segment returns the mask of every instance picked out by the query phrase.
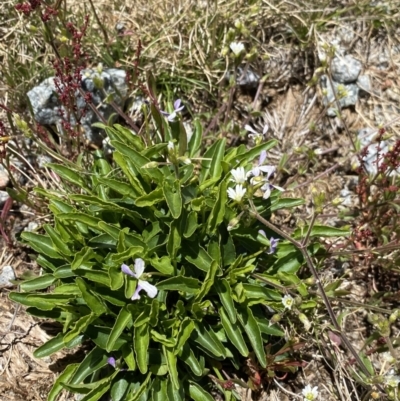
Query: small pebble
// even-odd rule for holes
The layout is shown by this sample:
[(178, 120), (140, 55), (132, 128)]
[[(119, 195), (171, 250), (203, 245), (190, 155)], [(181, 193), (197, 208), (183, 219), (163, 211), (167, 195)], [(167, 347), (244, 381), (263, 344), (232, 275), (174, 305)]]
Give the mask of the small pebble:
[(16, 278), (14, 270), (12, 266), (8, 265), (7, 265), (5, 266), (4, 266), (0, 274), (0, 288), (5, 288), (12, 287), (15, 285), (10, 281), (16, 280)]

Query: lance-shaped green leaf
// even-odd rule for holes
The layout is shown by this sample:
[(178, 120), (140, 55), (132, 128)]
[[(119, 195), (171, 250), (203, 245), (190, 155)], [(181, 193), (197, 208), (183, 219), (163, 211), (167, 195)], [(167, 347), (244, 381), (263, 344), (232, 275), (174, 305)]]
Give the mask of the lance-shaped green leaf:
[(190, 381), (189, 388), (189, 394), (192, 400), (195, 401), (214, 401), (214, 398), (206, 391), (200, 386), (197, 383)]
[[(85, 335), (91, 339), (98, 347), (105, 350), (107, 346), (112, 329), (109, 327), (90, 325), (85, 332)], [(129, 339), (129, 335), (122, 334), (115, 342), (114, 347), (109, 351), (115, 351), (126, 345)]]
[(203, 373), (203, 369), (201, 365), (195, 356), (193, 352), (193, 351), (188, 343), (186, 343), (180, 351), (178, 355), (179, 359), (186, 363), (195, 375), (200, 377)]
[(78, 368), (79, 364), (69, 364), (65, 369), (57, 378), (52, 387), (47, 397), (47, 401), (56, 401), (56, 400), (61, 392), (62, 392), (64, 388), (62, 384), (63, 383), (68, 383), (70, 379)]
[(195, 328), (194, 322), (189, 318), (187, 316), (182, 322), (179, 328), (179, 331), (177, 337), (177, 342), (175, 347), (174, 348), (174, 354), (177, 355), (182, 349), (190, 337), (192, 332)]
[(53, 274), (44, 274), (44, 275), (28, 280), (24, 281), (21, 285), (21, 290), (24, 291), (34, 291), (47, 288), (51, 285), (56, 281), (56, 276), (55, 278)]
[(76, 297), (71, 294), (47, 294), (25, 293), (12, 292), (9, 294), (9, 298), (14, 301), (30, 307), (35, 307), (41, 310), (51, 310), (57, 306), (62, 305), (68, 303), (72, 299)]
[(168, 399), (167, 386), (167, 379), (163, 378), (156, 377), (153, 382), (151, 391), (152, 393), (152, 401), (164, 401)]
[(59, 254), (54, 248), (53, 242), (51, 240), (49, 236), (42, 235), (31, 232), (23, 232), (21, 235), (22, 239), (28, 242), (31, 247), (37, 252), (45, 255), (51, 258), (56, 259), (64, 259), (64, 257)]
[(105, 351), (97, 347), (96, 347), (87, 354), (85, 358), (81, 363), (73, 376), (70, 381), (70, 384), (77, 384), (81, 383), (84, 379), (102, 367), (107, 365), (107, 361), (108, 357)]
[(225, 212), (225, 206), (227, 203), (227, 189), (226, 180), (220, 183), (218, 189), (217, 198), (210, 214), (208, 221), (208, 228), (210, 232), (214, 232), (217, 228), (222, 222), (224, 218)]
[(110, 388), (113, 377), (118, 372), (115, 372), (115, 374), (111, 376), (97, 382), (96, 383), (97, 385), (87, 394), (82, 398), (81, 397), (81, 401), (97, 401), (101, 399), (101, 398)]
[(238, 316), (239, 320), (243, 327), (249, 339), (254, 351), (261, 366), (265, 368), (267, 363), (260, 329), (256, 321), (250, 308), (248, 307), (242, 306), (238, 308)]
[(134, 199), (140, 195), (143, 193), (138, 191), (133, 187), (133, 186), (127, 183), (125, 183), (121, 181), (103, 177), (101, 177), (97, 179), (100, 183), (113, 190), (120, 194), (130, 198)]
[(34, 356), (37, 358), (43, 358), (53, 354), (54, 353), (62, 349), (66, 346), (63, 340), (64, 334), (60, 332), (57, 336), (51, 339), (38, 348), (34, 351)]
[(224, 139), (217, 140), (205, 153), (201, 162), (201, 167), (199, 181), (202, 184), (208, 177), (210, 175), (212, 179), (219, 179), (222, 173), (222, 161), (224, 156), (226, 141), (225, 137)]
[(180, 217), (182, 210), (182, 198), (180, 184), (179, 180), (176, 179), (172, 181), (167, 179), (163, 183), (163, 192), (168, 206), (172, 216), (174, 219), (178, 219)]
[(136, 401), (140, 400), (142, 395), (144, 394), (147, 389), (150, 379), (152, 375), (151, 372), (149, 372), (146, 378), (137, 389), (135, 389), (133, 393), (129, 395), (128, 396), (125, 401)]
[(112, 382), (110, 394), (113, 401), (124, 401), (127, 391), (129, 387), (129, 383), (126, 377), (122, 375), (119, 375), (113, 383)]
[(212, 287), (214, 283), (215, 276), (218, 270), (218, 263), (214, 260), (211, 264), (210, 268), (207, 273), (203, 283), (193, 302), (198, 303), (202, 301), (202, 300), (208, 293)]
[(186, 220), (185, 228), (183, 234), (184, 238), (191, 238), (192, 236), (195, 232), (198, 227), (198, 222), (197, 224), (198, 217), (196, 212), (192, 211), (188, 214), (188, 216)]
[(149, 207), (154, 205), (165, 200), (165, 196), (162, 188), (159, 187), (149, 193), (136, 198), (135, 201), (135, 205), (139, 207)]
[(271, 140), (266, 142), (265, 142), (260, 145), (256, 146), (248, 151), (235, 157), (236, 158), (234, 159), (239, 161), (239, 165), (244, 166), (248, 165), (250, 163), (255, 159), (259, 157), (262, 151), (267, 151), (278, 144), (278, 140)]
[(151, 259), (151, 265), (157, 270), (161, 273), (170, 276), (174, 274), (175, 273), (175, 269), (171, 262), (170, 258), (166, 256), (164, 256), (160, 258), (156, 257)]
[(134, 328), (134, 346), (136, 357), (137, 364), (139, 369), (142, 374), (145, 374), (148, 370), (148, 349), (150, 341), (149, 328), (149, 324), (145, 324)]
[(170, 224), (170, 231), (168, 235), (167, 250), (169, 256), (171, 260), (174, 260), (180, 249), (181, 245), (181, 236), (179, 228), (178, 222), (179, 221), (175, 220)]
[(82, 172), (78, 172), (71, 169), (63, 165), (62, 165), (50, 163), (46, 165), (49, 167), (62, 178), (77, 186), (81, 188), (86, 188), (86, 183), (82, 176)]
[(93, 314), (89, 314), (80, 318), (74, 325), (74, 326), (70, 331), (66, 333), (63, 340), (65, 344), (68, 344), (82, 333), (84, 333), (88, 326), (92, 323), (97, 319), (97, 316)]
[(86, 282), (81, 278), (77, 276), (76, 282), (82, 294), (82, 298), (84, 299), (88, 307), (98, 316), (102, 314), (107, 312), (107, 308), (99, 296), (95, 295), (90, 289)]
[[(327, 226), (319, 225), (314, 225), (311, 230), (310, 237), (341, 237), (350, 235), (350, 230)], [(308, 226), (306, 226), (301, 229), (296, 229), (294, 233), (294, 238), (300, 238), (306, 234), (308, 230)]]
[(175, 389), (179, 389), (180, 388), (180, 384), (179, 379), (177, 368), (177, 359), (172, 349), (163, 345), (163, 350), (167, 365), (170, 379)]
[(181, 276), (177, 276), (162, 281), (157, 284), (157, 289), (161, 291), (161, 290), (180, 291), (188, 293), (193, 294), (197, 293), (200, 287), (200, 283), (199, 280), (192, 278)]
[(210, 332), (212, 331), (210, 327), (207, 331), (203, 323), (198, 325), (196, 322), (196, 330), (192, 334), (192, 338), (205, 349), (209, 351), (213, 355), (216, 357), (226, 357), (226, 351), (223, 345), (215, 335), (211, 335)]
[(206, 252), (206, 250), (197, 243), (194, 243), (191, 247), (186, 250), (188, 254), (184, 256), (186, 260), (194, 265), (201, 270), (208, 272), (209, 269), (213, 260), (210, 255)]
[(237, 318), (235, 306), (233, 301), (231, 288), (227, 280), (223, 278), (224, 279), (216, 279), (215, 284), (215, 289), (216, 289), (221, 302), (224, 308), (227, 313), (232, 324), (236, 323)]
[(195, 157), (200, 149), (203, 137), (202, 135), (203, 133), (202, 125), (199, 119), (195, 119), (194, 124), (194, 132), (190, 140), (188, 145), (189, 149), (189, 154), (190, 158), (191, 158)]
[(120, 311), (113, 327), (110, 334), (107, 344), (106, 348), (107, 352), (111, 352), (114, 347), (116, 342), (123, 332), (126, 327), (132, 324), (132, 315), (130, 311), (125, 307), (120, 310)]
[(241, 329), (239, 328), (237, 323), (233, 323), (229, 320), (228, 316), (223, 308), (219, 308), (219, 313), (221, 320), (223, 326), (227, 336), (232, 343), (238, 350), (242, 356), (247, 357), (249, 352), (244, 339), (242, 335)]
[[(61, 254), (66, 256), (67, 257), (72, 255), (73, 253), (69, 248), (65, 241), (62, 240), (60, 234), (51, 226), (47, 224), (43, 226), (46, 232), (49, 236), (54, 245), (54, 248)], [(70, 260), (69, 257), (68, 260)]]
[(95, 217), (85, 213), (75, 212), (77, 213), (61, 213), (57, 215), (57, 219), (58, 218), (63, 221), (73, 221), (74, 223), (79, 222), (84, 224), (95, 229), (96, 229), (100, 221), (101, 223), (101, 219)]

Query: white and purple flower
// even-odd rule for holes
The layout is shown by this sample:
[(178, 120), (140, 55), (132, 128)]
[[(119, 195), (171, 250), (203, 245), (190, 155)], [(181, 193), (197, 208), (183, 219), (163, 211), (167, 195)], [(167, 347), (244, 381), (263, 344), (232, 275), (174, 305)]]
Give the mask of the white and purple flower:
[(172, 122), (176, 121), (179, 112), (180, 113), (184, 108), (181, 99), (177, 99), (174, 103), (174, 111), (171, 113), (169, 113), (165, 111), (161, 111), (161, 113), (165, 116), (166, 116), (168, 121)]
[(156, 287), (148, 282), (142, 279), (141, 278), (143, 274), (145, 268), (145, 264), (142, 258), (136, 258), (134, 265), (134, 273), (126, 264), (122, 264), (121, 269), (123, 273), (133, 277), (138, 280), (137, 286), (134, 294), (131, 299), (136, 300), (140, 299), (139, 291), (144, 290), (150, 298), (156, 297), (158, 291)]

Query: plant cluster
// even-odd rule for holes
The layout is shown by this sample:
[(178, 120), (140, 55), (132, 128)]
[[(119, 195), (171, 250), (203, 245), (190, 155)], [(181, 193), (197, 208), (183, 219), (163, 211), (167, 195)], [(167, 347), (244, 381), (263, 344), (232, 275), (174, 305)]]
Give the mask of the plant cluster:
[[(273, 378), (276, 371), (290, 372), (303, 364), (292, 354), (302, 346), (285, 337), (279, 323), (287, 312), (310, 330), (311, 324), (307, 316), (317, 303), (297, 274), (304, 261), (303, 255), (296, 246), (263, 224), (274, 211), (302, 204), (302, 199), (282, 198), (283, 190), (272, 183), (274, 167), (265, 165), (265, 152), (275, 145), (275, 141), (260, 142), (250, 150), (243, 145), (227, 149), (225, 139), (218, 140), (206, 150), (202, 151), (202, 127), (197, 121), (194, 135), (189, 139), (179, 116), (182, 105), (176, 101), (173, 113), (161, 112), (151, 104), (145, 119), (154, 127), (141, 137), (119, 125), (104, 127), (114, 149), (113, 162), (107, 161), (99, 150), (93, 154), (92, 171), (55, 164), (49, 166), (62, 180), (64, 193), (37, 188), (37, 194), (48, 200), (55, 224), (44, 224), (45, 234), (23, 232), (22, 237), (39, 255), (37, 261), (45, 274), (21, 283), (22, 293), (12, 292), (10, 298), (29, 307), (26, 312), (43, 319), (54, 319), (63, 325), (62, 332), (36, 350), (35, 356), (42, 357), (90, 341), (94, 346), (81, 363), (68, 366), (56, 381), (48, 399), (54, 401), (62, 389), (84, 394), (83, 400), (96, 400), (109, 391), (113, 400), (181, 399), (212, 400), (211, 394), (220, 391), (227, 400), (240, 398), (235, 385), (257, 388), (262, 384), (256, 377)], [(329, 229), (315, 227), (308, 237), (329, 233)], [(319, 246), (313, 244), (305, 249), (316, 258)], [(243, 375), (243, 366), (253, 365), (253, 374)]]

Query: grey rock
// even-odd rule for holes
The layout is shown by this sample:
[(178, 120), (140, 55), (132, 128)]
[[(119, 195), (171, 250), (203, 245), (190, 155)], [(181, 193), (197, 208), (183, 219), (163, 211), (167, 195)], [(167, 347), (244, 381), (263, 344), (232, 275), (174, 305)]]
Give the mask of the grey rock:
[(359, 96), (361, 97), (365, 97), (369, 96), (372, 91), (372, 87), (370, 79), (371, 78), (367, 75), (360, 75), (358, 78), (356, 83), (359, 88)]
[(332, 60), (331, 69), (333, 79), (337, 82), (345, 84), (348, 83), (354, 83), (357, 79), (361, 71), (362, 67), (361, 61), (356, 60), (352, 55), (347, 55), (343, 57), (336, 57)]
[[(108, 103), (108, 99), (112, 99), (119, 107), (122, 107), (127, 96), (126, 71), (119, 69), (106, 69), (102, 70), (86, 69), (81, 71), (81, 90), (85, 93), (90, 92), (93, 105), (101, 116), (107, 121), (115, 111), (113, 107)], [(74, 127), (77, 123), (75, 116), (68, 114), (66, 109), (61, 103), (58, 95), (55, 76), (46, 79), (39, 85), (35, 87), (27, 93), (33, 109), (35, 120), (39, 123), (46, 126), (56, 125), (60, 130), (62, 118), (66, 119)], [(99, 121), (99, 117), (86, 102), (81, 93), (78, 89), (75, 93), (75, 98), (77, 110), (76, 115), (84, 130), (86, 138), (90, 142), (100, 146), (104, 134), (101, 129), (92, 126), (92, 124)], [(62, 82), (60, 85), (62, 90), (63, 85)]]
[(0, 205), (2, 205), (8, 200), (10, 196), (9, 195), (6, 191), (0, 191)]
[(7, 170), (0, 164), (0, 188), (5, 188), (8, 184), (10, 180), (9, 177)]
[[(257, 88), (260, 82), (260, 76), (249, 67), (245, 69), (241, 67), (237, 67), (236, 81), (237, 85), (241, 88), (245, 90), (249, 90)], [(226, 81), (230, 82), (229, 81), (233, 75), (233, 73), (227, 73), (225, 77)]]
[(378, 130), (370, 128), (364, 128), (357, 131), (357, 136), (359, 140), (361, 145), (361, 149), (368, 146), (368, 152), (367, 156), (363, 158), (364, 165), (369, 174), (373, 175), (377, 173), (377, 163), (378, 151), (379, 155), (386, 154), (389, 150), (389, 146), (386, 141), (382, 141), (379, 143), (377, 143), (373, 140)]
[(47, 155), (40, 155), (37, 157), (37, 161), (39, 168), (43, 169), (44, 168), (46, 164), (51, 163), (54, 161), (53, 158)]
[(354, 106), (358, 100), (359, 88), (356, 84), (349, 84), (345, 85), (333, 81), (333, 88), (329, 81), (328, 77), (325, 75), (321, 77), (321, 84), (322, 88), (326, 89), (326, 94), (323, 99), (323, 104), (326, 106), (330, 106), (327, 111), (327, 115), (330, 117), (336, 116), (336, 108), (335, 93), (339, 99), (339, 103), (341, 108), (345, 108), (350, 106)]
[(39, 229), (39, 224), (35, 222), (29, 222), (29, 224), (25, 227), (23, 231), (29, 232), (33, 232), (37, 231), (38, 227)]
[(11, 281), (15, 280), (16, 276), (13, 267), (9, 265), (5, 265), (0, 273), (0, 288), (4, 288), (13, 287), (14, 285)]

